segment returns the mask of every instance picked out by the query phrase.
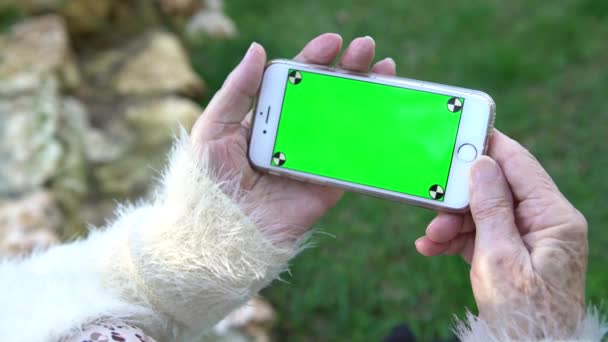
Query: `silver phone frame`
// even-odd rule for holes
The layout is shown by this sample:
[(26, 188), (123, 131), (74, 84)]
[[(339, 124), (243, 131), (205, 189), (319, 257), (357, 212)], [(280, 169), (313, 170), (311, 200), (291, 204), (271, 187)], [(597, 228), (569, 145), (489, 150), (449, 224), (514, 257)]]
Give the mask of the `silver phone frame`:
[[(251, 165), (257, 170), (277, 176), (287, 177), (295, 180), (357, 192), (385, 199), (394, 200), (436, 210), (455, 212), (465, 212), (468, 208), (468, 172), (471, 162), (463, 162), (458, 160), (458, 149), (464, 143), (472, 143), (476, 148), (479, 156), (486, 153), (496, 114), (496, 106), (492, 98), (486, 93), (470, 89), (392, 76), (381, 75), (372, 73), (360, 73), (328, 66), (301, 63), (284, 59), (276, 59), (270, 61), (266, 66), (262, 83), (254, 104), (253, 119), (248, 151), (248, 157)], [(293, 68), (300, 70), (336, 75), (347, 78), (417, 90), (461, 97), (465, 98), (465, 106), (461, 115), (461, 119), (453, 153), (448, 179), (446, 183), (446, 196), (442, 202), (403, 193), (353, 183), (322, 176), (272, 166), (270, 162), (278, 128), (278, 121), (282, 108), (275, 108), (274, 113), (277, 118), (276, 126), (268, 128), (269, 118), (257, 113), (265, 113), (264, 107), (268, 104), (265, 99), (275, 95), (265, 95), (269, 90), (263, 86), (268, 83), (267, 72), (272, 66), (282, 64), (287, 66), (286, 70)], [(478, 125), (479, 135), (462, 137), (461, 133), (465, 132), (463, 124), (467, 107), (472, 108), (471, 101), (488, 108), (487, 115), (483, 118), (485, 122), (473, 122), (469, 125)], [(272, 145), (267, 154), (269, 160), (261, 162), (253, 151), (257, 151), (261, 138), (266, 143), (271, 139)], [(452, 189), (457, 186), (464, 195), (460, 203), (453, 201), (447, 204), (448, 189)], [(466, 187), (454, 181), (450, 182), (455, 177), (463, 177), (462, 167), (466, 168)], [(474, 112), (469, 109), (469, 122)], [(262, 130), (268, 131), (272, 134), (261, 134)], [(284, 86), (280, 98), (284, 98)], [(456, 164), (461, 168), (456, 170)], [(453, 194), (451, 199), (456, 199)], [(453, 174), (453, 171), (460, 174)]]

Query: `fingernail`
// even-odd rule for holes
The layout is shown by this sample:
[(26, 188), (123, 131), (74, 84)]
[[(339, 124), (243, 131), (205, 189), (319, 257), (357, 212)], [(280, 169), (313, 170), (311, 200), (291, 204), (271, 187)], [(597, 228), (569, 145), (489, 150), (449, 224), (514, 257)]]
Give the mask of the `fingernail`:
[(332, 33), (334, 32), (330, 33), (327, 33), (327, 35), (330, 35), (336, 37), (340, 40), (342, 40), (343, 39), (340, 34), (336, 33)]
[(473, 169), (474, 181), (479, 184), (484, 183), (492, 182), (498, 179), (500, 174), (498, 166), (494, 161), (487, 157), (482, 157), (474, 164)]
[(250, 55), (253, 50), (255, 45), (259, 45), (258, 44), (257, 42), (252, 42), (247, 51), (243, 59), (245, 59)]
[(395, 67), (396, 63), (391, 57), (388, 57), (383, 60), (390, 62), (393, 66), (394, 65)]
[(425, 234), (429, 235), (428, 234), (428, 233), (432, 226), (434, 226), (435, 222), (435, 218), (427, 227), (425, 231)]
[(420, 241), (425, 237), (421, 237), (415, 240), (415, 245), (417, 245), (419, 241)]
[(364, 37), (365, 38), (371, 40), (372, 43), (375, 44), (375, 40), (370, 36), (369, 35)]

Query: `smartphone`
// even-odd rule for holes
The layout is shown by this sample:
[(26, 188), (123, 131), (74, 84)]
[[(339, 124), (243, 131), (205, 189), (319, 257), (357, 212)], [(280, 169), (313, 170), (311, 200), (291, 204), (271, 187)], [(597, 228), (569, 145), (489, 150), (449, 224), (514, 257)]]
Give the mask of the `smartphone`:
[(480, 91), (396, 77), (356, 73), (329, 67), (299, 63), (289, 60), (273, 60), (266, 66), (260, 91), (254, 109), (254, 117), (248, 155), (253, 168), (278, 176), (405, 202), (438, 210), (460, 212), (467, 210), (469, 205), (468, 184), (470, 166), (477, 157), (485, 152), (495, 117), (495, 104), (490, 96)]

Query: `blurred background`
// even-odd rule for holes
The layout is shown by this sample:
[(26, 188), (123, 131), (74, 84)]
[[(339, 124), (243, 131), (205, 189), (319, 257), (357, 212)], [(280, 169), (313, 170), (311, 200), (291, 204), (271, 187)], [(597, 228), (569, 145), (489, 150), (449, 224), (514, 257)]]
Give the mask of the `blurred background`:
[[(605, 144), (608, 138), (608, 43), (608, 2), (597, 0), (532, 1), (340, 0), (286, 0), (278, 1), (212, 0), (0, 0), (0, 249), (3, 256), (27, 254), (31, 249), (86, 235), (86, 223), (102, 226), (118, 202), (140, 198), (160, 171), (178, 121), (190, 126), (253, 40), (263, 44), (270, 58), (291, 58), (311, 39), (322, 32), (341, 33), (346, 43), (358, 36), (371, 35), (377, 43), (377, 59), (395, 58), (400, 76), (483, 90), (493, 96), (497, 106), (496, 127), (522, 143), (533, 152), (550, 173), (564, 194), (585, 214), (589, 222), (590, 251), (587, 290), (588, 301), (598, 304), (608, 297), (608, 177), (608, 155)], [(476, 312), (468, 277), (468, 266), (458, 257), (425, 258), (415, 253), (414, 240), (422, 235), (433, 213), (426, 210), (350, 193), (320, 224), (315, 246), (293, 262), (291, 274), (262, 293), (265, 298), (259, 326), (251, 328), (235, 325), (243, 335), (292, 341), (381, 340), (396, 324), (408, 324), (422, 341), (450, 339), (453, 315), (463, 316), (467, 308)]]

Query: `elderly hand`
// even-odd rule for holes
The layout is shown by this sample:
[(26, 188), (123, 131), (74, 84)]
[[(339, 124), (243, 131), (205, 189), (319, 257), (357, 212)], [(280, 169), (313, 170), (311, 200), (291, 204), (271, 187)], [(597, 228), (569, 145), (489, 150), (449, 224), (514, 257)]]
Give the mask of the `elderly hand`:
[[(249, 204), (253, 204), (264, 213), (261, 224), (267, 233), (274, 237), (280, 236), (295, 239), (308, 230), (310, 226), (338, 201), (342, 194), (340, 190), (299, 182), (262, 173), (252, 169), (248, 161), (247, 154), (252, 116), (251, 107), (260, 85), (266, 61), (265, 51), (260, 45), (253, 43), (240, 63), (228, 77), (192, 130), (191, 139), (194, 145), (208, 150), (211, 167), (222, 176), (240, 179), (240, 189), (246, 191)], [(341, 50), (342, 40), (339, 35), (329, 33), (321, 35), (309, 42), (294, 59), (299, 62), (328, 65), (334, 61)], [(375, 55), (375, 42), (370, 37), (354, 38), (338, 63), (341, 68), (362, 72), (367, 72)], [(395, 62), (388, 57), (374, 65), (372, 72), (395, 75)]]
[[(569, 203), (536, 159), (521, 145), (498, 131), (494, 131), (489, 151), (489, 157), (483, 156), (472, 165), (470, 186), (471, 202), (469, 215), (460, 215), (440, 213), (427, 228), (426, 236), (416, 240), (416, 247), (423, 255), (460, 254), (471, 264), (470, 278), (480, 317), (495, 328), (504, 329), (511, 322), (515, 323), (507, 333), (513, 338), (528, 336), (559, 338), (568, 338), (584, 316), (585, 302), (585, 279), (588, 249), (587, 234), (587, 223), (582, 214)], [(552, 336), (543, 336), (549, 331)]]

